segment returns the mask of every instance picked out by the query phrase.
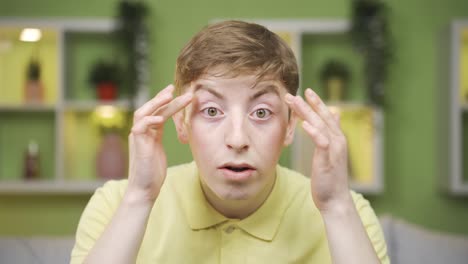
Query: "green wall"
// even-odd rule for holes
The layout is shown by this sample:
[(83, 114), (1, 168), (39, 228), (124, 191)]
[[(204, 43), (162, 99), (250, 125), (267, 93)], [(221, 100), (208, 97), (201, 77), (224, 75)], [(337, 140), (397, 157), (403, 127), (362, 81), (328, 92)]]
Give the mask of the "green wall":
[[(439, 173), (447, 174), (444, 170), (446, 165), (436, 141), (439, 127), (438, 113), (442, 110), (438, 100), (441, 87), (437, 83), (439, 67), (437, 59), (437, 37), (454, 17), (468, 17), (468, 0), (433, 0), (393, 1), (387, 0), (392, 10), (391, 21), (396, 49), (396, 60), (392, 66), (392, 74), (387, 86), (389, 106), (385, 113), (385, 194), (369, 198), (378, 214), (389, 213), (424, 226), (440, 230), (468, 234), (468, 199), (448, 197), (438, 190)], [(346, 18), (349, 14), (350, 0), (299, 0), (295, 1), (247, 0), (227, 1), (205, 0), (194, 1), (166, 0), (148, 1), (151, 8), (151, 15), (148, 21), (151, 26), (152, 42), (151, 73), (153, 93), (172, 82), (175, 60), (179, 51), (192, 35), (214, 18)], [(66, 235), (74, 233), (81, 212), (89, 199), (89, 195), (46, 196), (0, 195), (0, 235)], [(25, 0), (0, 0), (0, 16), (39, 17), (106, 17), (114, 15), (115, 0), (83, 1), (45, 0), (41, 1)], [(170, 165), (190, 160), (190, 154), (187, 147), (178, 145), (172, 124), (168, 124), (165, 140)], [(314, 83), (313, 77), (304, 77), (305, 85)], [(314, 53), (305, 46), (304, 56)], [(304, 69), (311, 68), (305, 61)], [(289, 159), (282, 159), (287, 163)]]

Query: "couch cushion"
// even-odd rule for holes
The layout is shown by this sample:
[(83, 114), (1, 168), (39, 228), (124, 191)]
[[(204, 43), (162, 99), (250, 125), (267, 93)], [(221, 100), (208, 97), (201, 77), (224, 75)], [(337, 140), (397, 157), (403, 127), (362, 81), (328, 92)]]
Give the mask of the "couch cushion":
[(50, 264), (59, 263), (70, 263), (70, 253), (74, 243), (74, 237), (55, 238), (40, 237), (28, 238), (6, 237), (8, 238), (0, 238), (0, 263), (5, 264), (42, 264), (46, 263)]
[(385, 239), (387, 243), (388, 253), (392, 263), (396, 264), (413, 263), (438, 264), (442, 263), (447, 264), (468, 264), (468, 237), (433, 231), (387, 216), (379, 218), (384, 232)]

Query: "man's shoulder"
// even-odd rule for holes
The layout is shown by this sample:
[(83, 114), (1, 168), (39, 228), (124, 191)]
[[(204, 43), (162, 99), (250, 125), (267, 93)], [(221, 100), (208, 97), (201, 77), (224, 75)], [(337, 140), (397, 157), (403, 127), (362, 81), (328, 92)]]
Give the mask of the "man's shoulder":
[(181, 189), (179, 188), (185, 189), (189, 187), (194, 184), (198, 184), (198, 172), (197, 167), (194, 161), (188, 163), (180, 164), (168, 167), (165, 181), (163, 187), (164, 188), (177, 189)]
[[(277, 169), (279, 177), (282, 177), (283, 184), (285, 189), (283, 191), (288, 194), (289, 197), (293, 196), (294, 198), (292, 202), (298, 203), (302, 203), (303, 201), (307, 201), (312, 198), (310, 191), (310, 179), (303, 174), (299, 172), (289, 168), (278, 165)], [(351, 195), (355, 204), (356, 208), (360, 213), (367, 210), (371, 207), (369, 201), (361, 194), (352, 190), (350, 190)], [(317, 210), (313, 202), (311, 203), (306, 203), (311, 205), (310, 208), (313, 212)]]
[(298, 191), (304, 192), (310, 190), (310, 182), (309, 178), (308, 178), (301, 173), (295, 170), (279, 165), (278, 164), (277, 169), (278, 175), (285, 184), (284, 184), (287, 189), (292, 191), (295, 192), (300, 192)]
[(197, 174), (197, 169), (196, 165), (194, 161), (192, 161), (192, 162), (180, 164), (169, 167), (168, 166), (167, 173), (167, 177), (166, 179), (182, 177), (189, 177)]
[[(280, 176), (285, 178), (286, 185), (291, 189), (302, 190), (310, 190), (310, 179), (303, 174), (299, 172), (289, 168), (278, 165), (278, 169)], [(351, 195), (355, 204), (356, 204), (357, 209), (361, 209), (358, 207), (363, 207), (370, 206), (368, 200), (364, 198), (362, 194), (357, 192), (353, 190), (350, 190)]]
[[(175, 178), (175, 180), (180, 177), (188, 177), (196, 173), (196, 168), (193, 162), (172, 166), (167, 169), (166, 181), (170, 181)], [(104, 182), (103, 186), (99, 187), (96, 191), (104, 194), (110, 194), (110, 193), (123, 195), (128, 185), (128, 179), (122, 179), (118, 180), (111, 180)]]
[(278, 165), (277, 168), (277, 174), (279, 178), (281, 198), (282, 202), (287, 203), (287, 211), (290, 213), (314, 213), (316, 210), (315, 206), (311, 203), (307, 202), (311, 199), (310, 179), (305, 176), (301, 173), (292, 169)]
[(96, 195), (103, 196), (108, 198), (112, 197), (119, 198), (123, 197), (124, 194), (128, 184), (128, 180), (126, 179), (121, 179), (119, 180), (110, 180), (105, 182), (101, 187), (97, 188), (95, 192), (95, 197)]

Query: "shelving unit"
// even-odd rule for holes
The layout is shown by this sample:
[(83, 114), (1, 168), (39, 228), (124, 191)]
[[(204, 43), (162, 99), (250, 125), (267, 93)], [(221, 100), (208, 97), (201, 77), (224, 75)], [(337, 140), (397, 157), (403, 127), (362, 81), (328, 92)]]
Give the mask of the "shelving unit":
[[(383, 154), (383, 126), (384, 122), (383, 110), (375, 106), (366, 105), (365, 100), (326, 104), (339, 108), (342, 113), (342, 127), (348, 142), (348, 148), (350, 159), (350, 188), (364, 194), (378, 194), (384, 191)], [(314, 48), (327, 48), (326, 52), (316, 54), (320, 56), (334, 55), (339, 56), (349, 55), (351, 47), (346, 37), (350, 24), (348, 20), (336, 19), (301, 19), (297, 20), (251, 20), (265, 26), (276, 33), (286, 41), (295, 53), (301, 71), (300, 90), (301, 95), (305, 76), (312, 72), (304, 72), (303, 66), (305, 41), (311, 39), (316, 42)], [(309, 137), (299, 125), (296, 129), (296, 134), (291, 149), (292, 168), (309, 176), (314, 146)], [(352, 118), (352, 116), (360, 115), (364, 112), (364, 120), (358, 122), (362, 125), (353, 127), (352, 122), (343, 121), (343, 114)], [(352, 97), (363, 97), (363, 89), (357, 86)], [(359, 55), (353, 54), (354, 63), (363, 59)], [(319, 77), (314, 75), (311, 79), (315, 80)]]
[[(115, 51), (112, 33), (116, 27), (115, 21), (108, 19), (40, 19), (0, 18), (0, 50), (0, 78), (6, 81), (0, 81), (0, 193), (43, 193), (47, 194), (56, 193), (68, 194), (91, 193), (105, 181), (97, 178), (94, 167), (94, 156), (100, 139), (97, 125), (93, 124), (90, 116), (98, 106), (111, 105), (127, 113), (131, 112), (131, 99), (125, 92), (120, 94), (117, 101), (101, 102), (95, 99), (94, 91), (87, 82), (88, 68), (100, 58), (111, 59), (118, 57)], [(39, 51), (39, 57), (43, 71), (42, 76), (46, 92), (44, 103), (28, 104), (22, 98), (22, 82), (26, 65), (30, 55)], [(24, 152), (27, 144), (30, 139), (36, 140), (40, 146), (41, 178), (37, 180), (24, 180), (22, 176)], [(40, 28), (44, 33), (40, 44), (22, 43), (17, 39), (22, 28)], [(37, 46), (26, 49), (26, 45)], [(21, 57), (17, 54), (26, 54)]]
[(442, 171), (442, 180), (443, 186), (450, 194), (468, 196), (468, 20), (455, 20), (450, 25), (448, 36), (444, 36), (445, 41), (449, 44), (443, 48), (446, 54), (444, 59), (448, 60), (447, 71), (444, 86), (449, 85), (449, 98), (443, 97), (448, 103), (448, 114), (449, 118), (441, 121), (448, 122), (449, 132), (447, 135), (443, 133), (448, 138), (442, 139), (442, 143), (448, 143), (448, 151), (447, 160), (449, 173), (447, 177), (446, 171)]
[[(24, 104), (18, 94), (3, 98), (4, 92), (1, 81), (2, 67), (0, 57), (0, 193), (60, 193), (67, 194), (92, 192), (104, 182), (96, 179), (93, 161), (99, 142), (98, 128), (91, 121), (92, 111), (103, 104), (95, 100), (93, 92), (86, 83), (86, 71), (91, 61), (102, 56), (116, 57), (108, 47), (113, 42), (110, 34), (116, 26), (112, 20), (89, 19), (83, 20), (30, 20), (9, 18), (0, 20), (0, 30), (7, 28), (20, 29), (26, 27), (42, 28), (50, 31), (54, 39), (48, 55), (54, 58), (49, 68), (52, 72), (47, 88), (51, 90), (44, 105), (34, 105)], [(320, 36), (345, 34), (349, 28), (349, 22), (345, 20), (258, 20), (254, 22), (265, 25), (285, 38), (294, 50), (301, 66), (303, 37), (309, 34)], [(364, 175), (352, 175), (351, 187), (359, 192), (377, 194), (383, 190), (383, 148), (382, 144), (383, 116), (381, 109), (372, 108), (361, 103), (339, 105), (346, 111), (364, 108), (369, 109), (372, 138), (368, 139), (372, 147), (368, 152), (372, 170), (365, 181), (358, 180)], [(39, 181), (22, 181), (23, 154), (22, 145), (35, 135), (29, 134), (36, 130), (41, 131), (42, 138), (38, 140), (41, 150), (43, 179)], [(299, 127), (292, 149), (291, 157), (293, 168), (306, 174), (310, 166), (310, 157), (307, 153), (314, 149), (307, 147), (308, 138)], [(124, 93), (119, 100), (106, 104), (115, 106), (127, 113), (131, 112), (131, 99)], [(17, 84), (20, 91), (21, 85)]]

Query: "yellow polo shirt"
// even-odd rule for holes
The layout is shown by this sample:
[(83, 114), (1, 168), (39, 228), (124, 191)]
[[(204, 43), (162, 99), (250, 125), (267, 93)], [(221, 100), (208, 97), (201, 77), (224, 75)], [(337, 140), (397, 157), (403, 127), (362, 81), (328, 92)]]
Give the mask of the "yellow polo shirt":
[[(311, 199), (309, 179), (294, 171), (278, 166), (276, 182), (270, 195), (262, 206), (250, 216), (242, 220), (226, 218), (211, 207), (205, 198), (200, 185), (196, 164), (191, 163), (169, 168), (165, 182), (150, 214), (146, 231), (137, 259), (137, 263), (237, 263), (282, 263), (331, 263), (324, 225), (320, 214)], [(82, 215), (77, 229), (76, 242), (71, 254), (71, 263), (81, 263), (102, 233), (117, 209), (127, 187), (127, 180), (108, 182), (93, 195)], [(384, 238), (378, 220), (368, 202), (359, 194), (352, 192), (353, 198), (367, 232), (382, 263), (389, 263)]]

